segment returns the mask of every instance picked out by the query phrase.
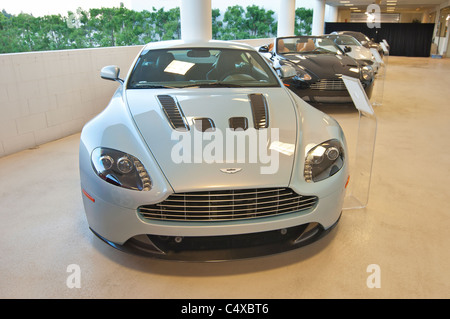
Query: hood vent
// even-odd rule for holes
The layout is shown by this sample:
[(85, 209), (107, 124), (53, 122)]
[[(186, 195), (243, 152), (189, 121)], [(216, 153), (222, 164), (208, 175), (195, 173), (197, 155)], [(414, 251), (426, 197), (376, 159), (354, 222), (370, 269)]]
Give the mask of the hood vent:
[(268, 108), (266, 99), (263, 94), (249, 94), (248, 97), (249, 97), (252, 110), (254, 124), (254, 128), (256, 129), (267, 128), (269, 124), (269, 119)]
[(176, 130), (189, 131), (189, 127), (187, 123), (186, 119), (178, 103), (172, 96), (168, 95), (158, 95), (157, 97), (164, 112), (171, 126)]
[(213, 120), (209, 118), (196, 118), (192, 121), (194, 121), (194, 127), (198, 130), (202, 132), (213, 132), (216, 130), (215, 125)]
[(232, 117), (230, 118), (229, 119), (229, 126), (233, 131), (240, 130), (244, 131), (248, 129), (248, 121), (246, 117)]

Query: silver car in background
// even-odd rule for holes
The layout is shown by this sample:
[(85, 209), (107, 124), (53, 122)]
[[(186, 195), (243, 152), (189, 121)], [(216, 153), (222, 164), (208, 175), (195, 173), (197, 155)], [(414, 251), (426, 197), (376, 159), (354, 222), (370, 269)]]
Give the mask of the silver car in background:
[[(118, 66), (106, 66), (100, 74), (105, 79), (117, 81), (119, 85), (108, 106), (83, 128), (80, 141), (79, 160), (82, 196), (89, 227), (103, 241), (120, 250), (166, 259), (196, 261), (218, 261), (267, 255), (294, 249), (317, 240), (333, 228), (340, 217), (348, 179), (347, 148), (343, 131), (334, 119), (309, 105), (286, 88), (275, 72), (253, 48), (244, 44), (215, 41), (192, 43), (180, 41), (150, 43), (139, 53), (125, 78), (120, 80)], [(284, 76), (293, 76), (287, 67), (283, 72)]]
[(335, 34), (330, 35), (325, 35), (325, 37), (329, 38), (345, 52), (349, 56), (356, 60), (372, 67), (375, 73), (377, 73), (380, 66), (376, 59), (370, 50), (370, 49), (362, 45), (357, 39), (352, 36), (343, 34), (341, 35)]

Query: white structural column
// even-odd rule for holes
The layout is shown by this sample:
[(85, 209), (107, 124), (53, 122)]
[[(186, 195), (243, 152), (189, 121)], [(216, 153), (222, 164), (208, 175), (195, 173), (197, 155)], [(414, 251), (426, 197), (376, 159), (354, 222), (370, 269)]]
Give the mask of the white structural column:
[(335, 6), (326, 5), (325, 12), (325, 22), (337, 22), (338, 20), (338, 8), (339, 7)]
[(322, 35), (324, 32), (324, 28), (325, 8), (325, 0), (313, 0), (315, 1), (313, 9), (312, 33), (312, 35)]
[(187, 42), (190, 42), (202, 40), (207, 41), (212, 39), (212, 13), (211, 0), (182, 0), (180, 10), (181, 32), (181, 39)]
[(279, 0), (280, 4), (278, 16), (277, 35), (278, 37), (294, 35), (295, 29), (295, 0)]

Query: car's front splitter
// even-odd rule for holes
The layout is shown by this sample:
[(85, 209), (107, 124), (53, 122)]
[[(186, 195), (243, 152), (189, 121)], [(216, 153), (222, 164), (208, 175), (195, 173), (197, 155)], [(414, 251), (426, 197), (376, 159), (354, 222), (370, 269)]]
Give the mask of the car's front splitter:
[(91, 229), (96, 236), (109, 245), (121, 251), (142, 256), (168, 260), (192, 262), (216, 262), (261, 257), (294, 250), (314, 242), (321, 238), (331, 231), (338, 223), (339, 219), (330, 228), (324, 229), (319, 223), (310, 223), (289, 228), (255, 233), (235, 235), (219, 236), (184, 237), (167, 236), (145, 235), (137, 236), (130, 239), (122, 245), (116, 244), (104, 238)]

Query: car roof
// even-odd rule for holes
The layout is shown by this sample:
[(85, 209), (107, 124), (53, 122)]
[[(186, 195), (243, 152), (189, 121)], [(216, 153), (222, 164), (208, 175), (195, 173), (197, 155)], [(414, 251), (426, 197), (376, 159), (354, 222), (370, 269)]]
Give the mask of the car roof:
[(165, 41), (153, 42), (146, 44), (143, 50), (167, 49), (198, 48), (225, 48), (234, 49), (251, 50), (256, 51), (253, 47), (247, 44), (238, 42), (226, 41), (215, 40), (203, 41), (192, 41), (174, 40)]

